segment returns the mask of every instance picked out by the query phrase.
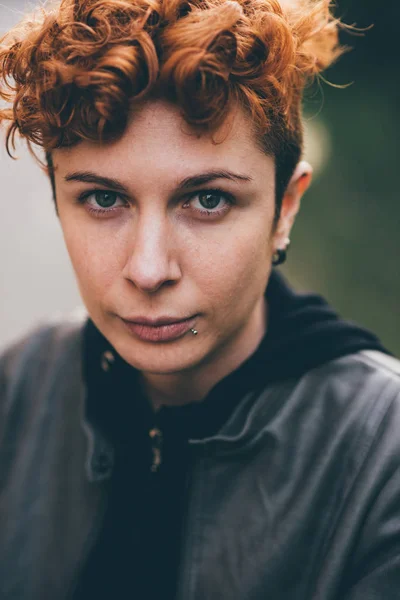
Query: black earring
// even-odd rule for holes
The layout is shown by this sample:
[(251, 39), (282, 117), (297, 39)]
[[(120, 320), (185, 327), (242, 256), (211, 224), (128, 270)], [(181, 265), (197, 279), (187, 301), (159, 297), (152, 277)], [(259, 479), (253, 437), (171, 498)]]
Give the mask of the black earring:
[(289, 247), (290, 243), (290, 239), (287, 239), (287, 244), (285, 248), (281, 249), (277, 249), (274, 253), (272, 259), (272, 264), (273, 266), (277, 266), (282, 264), (286, 261), (287, 257), (287, 251)]
[(277, 249), (274, 254), (273, 256), (272, 263), (273, 266), (277, 266), (282, 264), (286, 261), (287, 257), (287, 253), (286, 249)]

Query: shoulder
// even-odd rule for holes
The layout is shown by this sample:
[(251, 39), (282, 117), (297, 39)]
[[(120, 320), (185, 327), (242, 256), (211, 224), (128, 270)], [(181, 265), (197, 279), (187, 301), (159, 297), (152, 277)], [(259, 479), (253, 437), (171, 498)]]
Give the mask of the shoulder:
[(291, 391), (290, 401), (295, 415), (299, 416), (299, 407), (302, 421), (307, 423), (309, 438), (305, 443), (321, 445), (328, 455), (336, 456), (339, 447), (344, 456), (352, 457), (353, 465), (361, 465), (373, 448), (378, 448), (381, 455), (391, 455), (400, 467), (400, 361), (383, 353), (376, 351), (363, 351), (336, 359), (310, 371), (295, 383)]
[(308, 458), (310, 465), (317, 456), (319, 464), (324, 465), (333, 478), (339, 478), (344, 489), (350, 489), (361, 472), (371, 487), (383, 485), (382, 479), (396, 472), (396, 481), (400, 492), (400, 361), (381, 352), (375, 351), (362, 351), (330, 361), (310, 371), (292, 384), (288, 391), (284, 423), (286, 435), (298, 452)]
[(256, 398), (249, 398), (250, 417), (244, 421), (253, 433), (275, 431), (280, 431), (278, 438), (287, 440), (291, 447), (300, 449), (310, 456), (322, 454), (333, 457), (338, 455), (338, 447), (343, 455), (352, 454), (357, 456), (357, 462), (367, 453), (372, 444), (382, 436), (390, 438), (390, 443), (398, 447), (398, 457), (400, 461), (400, 361), (379, 352), (368, 352), (362, 351), (334, 359), (306, 372), (301, 376), (266, 386)]
[(400, 361), (394, 357), (379, 351), (360, 351), (328, 362), (308, 372), (301, 381), (309, 386), (333, 392), (333, 396), (345, 401), (358, 396), (365, 402), (368, 398), (375, 400), (386, 391), (385, 396), (393, 396), (400, 395)]
[(362, 351), (336, 359), (310, 371), (297, 382), (294, 392), (304, 398), (313, 399), (310, 408), (311, 412), (321, 410), (334, 422), (344, 422), (348, 425), (362, 426), (365, 433), (368, 429), (372, 435), (381, 421), (389, 414), (393, 415), (400, 422), (400, 361), (393, 357), (378, 351)]
[(397, 380), (400, 386), (400, 360), (392, 356), (376, 351), (365, 351), (359, 353), (358, 357), (363, 363), (367, 363), (374, 370), (376, 370), (384, 375), (395, 378), (396, 382)]
[(83, 329), (87, 318), (87, 314), (84, 309), (78, 309), (68, 314), (61, 316), (56, 316), (37, 326), (21, 338), (15, 341), (0, 354), (0, 402), (4, 405), (8, 396), (17, 390), (25, 387), (42, 385), (47, 380), (56, 374), (60, 367), (71, 361), (80, 361)]
[(298, 376), (269, 383), (245, 397), (221, 433), (226, 438), (232, 435), (234, 439), (253, 439), (274, 432), (278, 439), (287, 440), (290, 448), (309, 448), (312, 455), (320, 453), (322, 447), (331, 455), (336, 454), (326, 449), (343, 446), (345, 455), (352, 446), (360, 456), (360, 447), (366, 449), (380, 433), (385, 432), (398, 442), (400, 458), (400, 361), (381, 352), (361, 351), (326, 362)]

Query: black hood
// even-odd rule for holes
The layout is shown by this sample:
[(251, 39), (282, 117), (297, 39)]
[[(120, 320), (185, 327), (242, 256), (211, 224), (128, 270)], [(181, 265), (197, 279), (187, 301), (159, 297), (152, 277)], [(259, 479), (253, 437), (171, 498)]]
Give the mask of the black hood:
[(377, 350), (388, 353), (374, 334), (352, 322), (342, 319), (320, 295), (308, 293), (296, 293), (288, 284), (282, 274), (273, 270), (266, 292), (269, 309), (269, 317), (268, 332), (259, 348), (261, 361), (265, 360), (264, 368), (272, 367), (268, 376), (270, 381), (299, 375), (328, 361), (363, 350)]
[[(218, 431), (241, 398), (250, 390), (257, 390), (271, 383), (297, 377), (331, 360), (363, 350), (378, 350), (389, 354), (375, 335), (351, 322), (341, 319), (325, 300), (317, 294), (296, 293), (279, 272), (273, 269), (266, 292), (268, 307), (268, 326), (266, 335), (253, 355), (236, 370), (216, 385), (203, 402), (179, 407), (165, 407), (160, 410), (158, 416), (165, 424), (181, 431), (183, 435), (196, 438), (211, 436)], [(117, 355), (111, 370), (106, 375), (100, 368), (102, 352), (113, 349), (89, 319), (85, 329), (84, 342), (85, 372), (89, 391), (88, 398), (96, 396), (96, 405), (90, 403), (88, 407), (91, 417), (104, 422), (120, 421), (122, 413), (132, 411), (132, 398), (138, 398), (138, 372)], [(113, 402), (111, 410), (109, 401), (101, 402), (100, 395), (117, 398), (119, 402)]]

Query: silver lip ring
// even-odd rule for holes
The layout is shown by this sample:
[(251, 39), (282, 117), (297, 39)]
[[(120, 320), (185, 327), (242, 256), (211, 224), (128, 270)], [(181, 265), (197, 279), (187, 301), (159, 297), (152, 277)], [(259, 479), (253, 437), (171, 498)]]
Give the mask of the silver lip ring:
[(193, 335), (198, 335), (198, 331), (196, 329), (192, 328), (189, 330), (191, 331)]

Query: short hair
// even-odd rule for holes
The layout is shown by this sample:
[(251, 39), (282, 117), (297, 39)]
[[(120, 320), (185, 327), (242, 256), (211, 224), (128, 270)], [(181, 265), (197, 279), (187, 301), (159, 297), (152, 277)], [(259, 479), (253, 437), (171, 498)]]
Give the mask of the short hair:
[(17, 132), (26, 140), (32, 152), (32, 144), (42, 147), (48, 155), (48, 169), (52, 170), (51, 150), (88, 140), (107, 141), (121, 135), (137, 102), (153, 97), (165, 98), (178, 106), (186, 122), (196, 128), (212, 131), (222, 124), (233, 106), (240, 106), (249, 116), (261, 148), (275, 158), (277, 214), (280, 210), (279, 203), (302, 152), (303, 142), (301, 107), (304, 87), (343, 53), (337, 39), (340, 21), (333, 16), (329, 0), (63, 0), (40, 8), (7, 33), (0, 42), (0, 98), (13, 105), (0, 109), (0, 123), (9, 121), (6, 139), (7, 151), (15, 150), (15, 136)]

